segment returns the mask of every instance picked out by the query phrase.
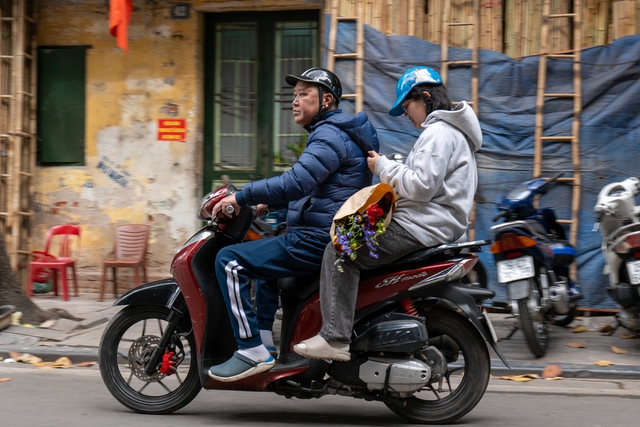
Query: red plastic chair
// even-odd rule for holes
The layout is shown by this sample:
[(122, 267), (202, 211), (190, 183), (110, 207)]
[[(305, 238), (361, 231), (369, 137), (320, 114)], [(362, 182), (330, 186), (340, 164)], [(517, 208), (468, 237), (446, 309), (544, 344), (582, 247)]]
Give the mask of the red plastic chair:
[(69, 300), (68, 292), (67, 269), (71, 267), (74, 284), (75, 296), (78, 297), (78, 283), (75, 270), (75, 258), (79, 252), (80, 246), (80, 226), (71, 224), (65, 224), (52, 227), (46, 234), (45, 246), (44, 251), (32, 251), (32, 260), (29, 265), (28, 297), (33, 297), (33, 284), (37, 277), (41, 280), (44, 272), (50, 273), (53, 278), (53, 287), (54, 295), (58, 296), (58, 272), (60, 272), (63, 297), (64, 302)]

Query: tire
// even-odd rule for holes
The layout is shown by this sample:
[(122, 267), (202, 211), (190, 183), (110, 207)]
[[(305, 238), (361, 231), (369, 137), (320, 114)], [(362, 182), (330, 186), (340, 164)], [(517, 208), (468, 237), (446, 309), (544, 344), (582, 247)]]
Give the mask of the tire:
[[(192, 333), (179, 338), (184, 348), (185, 357), (178, 366), (175, 374), (165, 375), (157, 371), (149, 376), (143, 372), (144, 364), (137, 361), (151, 354), (168, 323), (166, 320), (170, 311), (166, 307), (146, 306), (128, 306), (114, 316), (105, 329), (101, 340), (98, 358), (101, 375), (107, 388), (114, 397), (126, 407), (138, 413), (153, 414), (168, 414), (180, 409), (192, 401), (202, 388), (200, 383), (195, 352), (195, 341)], [(191, 328), (187, 317), (176, 328), (178, 333), (190, 332)]]
[(485, 393), (490, 376), (490, 359), (487, 346), (482, 336), (466, 318), (455, 312), (437, 307), (427, 312), (418, 306), (419, 315), (425, 317), (429, 338), (429, 344), (439, 348), (447, 360), (448, 366), (442, 386), (446, 394), (436, 391), (438, 384), (433, 384), (418, 391), (406, 400), (406, 405), (402, 406), (392, 403), (385, 403), (396, 414), (409, 422), (428, 424), (441, 424), (450, 423), (464, 416), (476, 406)]
[(520, 319), (520, 325), (530, 349), (535, 356), (539, 358), (545, 355), (548, 345), (548, 327), (544, 315), (541, 310), (541, 298), (536, 282), (530, 279), (530, 292), (529, 297), (517, 300)]
[(571, 303), (567, 314), (563, 315), (558, 315), (550, 316), (550, 324), (558, 326), (566, 326), (573, 322), (576, 316), (577, 312), (577, 302)]

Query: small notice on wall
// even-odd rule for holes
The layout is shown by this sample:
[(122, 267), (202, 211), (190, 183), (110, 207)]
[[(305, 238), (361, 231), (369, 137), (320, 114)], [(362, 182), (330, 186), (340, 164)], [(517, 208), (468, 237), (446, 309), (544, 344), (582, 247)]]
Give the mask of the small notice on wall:
[(171, 141), (182, 142), (186, 141), (186, 119), (158, 119), (158, 141)]

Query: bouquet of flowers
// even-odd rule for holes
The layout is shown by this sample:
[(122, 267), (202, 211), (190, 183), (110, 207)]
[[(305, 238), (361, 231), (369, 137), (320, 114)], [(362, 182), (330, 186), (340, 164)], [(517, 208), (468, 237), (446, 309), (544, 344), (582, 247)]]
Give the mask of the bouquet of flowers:
[(332, 241), (339, 255), (335, 262), (339, 271), (343, 273), (342, 264), (347, 256), (353, 260), (357, 258), (357, 250), (361, 247), (366, 245), (369, 251), (369, 256), (377, 258), (376, 248), (378, 236), (384, 233), (391, 220), (392, 213), (395, 208), (396, 195), (388, 184), (379, 184), (361, 190), (348, 199), (335, 216), (331, 231)]

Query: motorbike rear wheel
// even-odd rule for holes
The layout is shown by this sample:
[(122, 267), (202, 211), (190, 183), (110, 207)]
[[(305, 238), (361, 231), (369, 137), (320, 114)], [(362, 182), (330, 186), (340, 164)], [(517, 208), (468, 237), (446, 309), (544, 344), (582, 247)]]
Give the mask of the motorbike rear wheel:
[[(182, 408), (194, 399), (202, 388), (199, 380), (193, 333), (177, 337), (180, 341), (184, 350), (184, 358), (174, 374), (163, 374), (157, 370), (150, 375), (144, 372), (145, 362), (159, 341), (168, 324), (167, 320), (170, 310), (164, 307), (148, 306), (128, 306), (114, 316), (103, 332), (99, 350), (99, 365), (102, 378), (107, 388), (114, 397), (126, 407), (138, 413), (155, 414), (167, 414)], [(183, 319), (176, 329), (177, 334), (186, 333), (192, 329), (188, 319)]]
[(549, 338), (548, 337), (548, 327), (541, 306), (541, 296), (537, 286), (534, 280), (530, 280), (530, 289), (528, 297), (517, 300), (520, 320), (520, 326), (524, 334), (529, 347), (533, 354), (538, 358), (544, 356), (547, 350)]
[(393, 412), (408, 421), (426, 424), (441, 424), (453, 422), (466, 414), (474, 408), (483, 396), (487, 387), (490, 375), (490, 359), (486, 343), (481, 335), (468, 320), (461, 315), (447, 309), (435, 308), (426, 312), (417, 305), (419, 316), (425, 316), (430, 345), (437, 347), (447, 359), (448, 364), (442, 391), (437, 390), (437, 383), (424, 388), (406, 400), (406, 405), (402, 406), (392, 403), (385, 403)]

